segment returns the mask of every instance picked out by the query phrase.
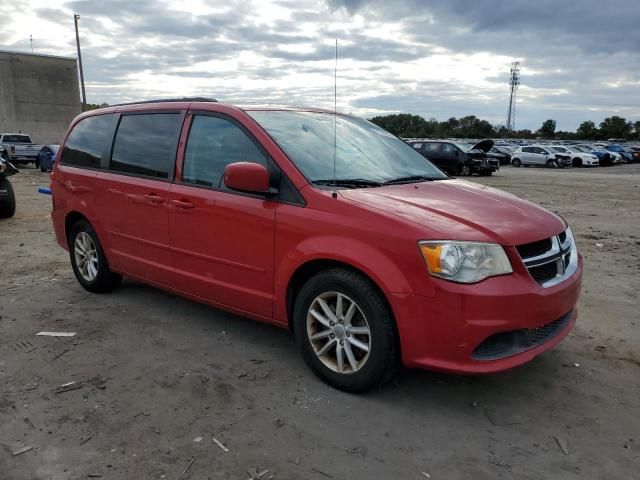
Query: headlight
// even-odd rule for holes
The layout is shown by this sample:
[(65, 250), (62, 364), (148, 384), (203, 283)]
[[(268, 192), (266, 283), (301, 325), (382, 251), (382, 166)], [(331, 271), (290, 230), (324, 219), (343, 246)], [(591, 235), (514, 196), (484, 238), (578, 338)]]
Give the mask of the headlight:
[(509, 260), (502, 246), (490, 243), (469, 242), (431, 241), (424, 241), (419, 243), (420, 249), (430, 274), (433, 276), (460, 283), (476, 283), (489, 277), (512, 273), (513, 271)]

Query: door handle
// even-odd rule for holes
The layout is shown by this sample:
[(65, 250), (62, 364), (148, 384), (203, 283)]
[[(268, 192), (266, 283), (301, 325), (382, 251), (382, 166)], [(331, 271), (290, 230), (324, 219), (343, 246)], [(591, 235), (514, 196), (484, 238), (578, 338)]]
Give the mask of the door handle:
[(156, 204), (160, 204), (164, 202), (164, 199), (158, 195), (154, 193), (149, 193), (151, 194), (144, 195), (144, 198), (148, 200), (151, 203)]
[(171, 200), (171, 204), (177, 207), (184, 209), (191, 209), (195, 207), (196, 206), (192, 203), (188, 201), (184, 200)]

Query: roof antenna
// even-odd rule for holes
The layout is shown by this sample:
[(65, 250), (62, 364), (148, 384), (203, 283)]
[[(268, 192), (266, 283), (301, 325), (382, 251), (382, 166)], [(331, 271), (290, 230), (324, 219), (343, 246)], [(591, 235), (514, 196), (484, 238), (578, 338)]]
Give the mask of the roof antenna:
[(337, 73), (338, 51), (338, 40), (336, 37), (335, 44), (335, 54), (334, 77), (334, 124), (333, 167), (333, 184), (334, 190), (332, 193), (332, 198), (337, 198), (336, 175), (336, 167), (337, 145)]

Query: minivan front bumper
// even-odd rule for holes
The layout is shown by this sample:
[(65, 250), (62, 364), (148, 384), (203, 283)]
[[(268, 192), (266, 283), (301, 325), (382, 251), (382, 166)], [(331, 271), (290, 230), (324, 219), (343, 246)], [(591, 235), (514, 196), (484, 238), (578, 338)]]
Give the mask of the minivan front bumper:
[(455, 373), (479, 374), (503, 371), (525, 363), (559, 343), (575, 325), (577, 314), (576, 306), (580, 292), (583, 263), (580, 255), (576, 272), (558, 285), (548, 288), (541, 287), (524, 271), (519, 270), (509, 275), (491, 278), (477, 284), (465, 285), (434, 279), (435, 293), (433, 297), (414, 295), (393, 295), (392, 303), (399, 330), (403, 362), (405, 366)]

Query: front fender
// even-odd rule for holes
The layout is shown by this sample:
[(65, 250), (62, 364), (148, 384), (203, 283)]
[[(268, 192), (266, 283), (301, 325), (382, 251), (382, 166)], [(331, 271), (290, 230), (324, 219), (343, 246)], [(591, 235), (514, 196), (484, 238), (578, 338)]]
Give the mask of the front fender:
[(284, 323), (288, 322), (286, 301), (289, 283), (297, 270), (310, 262), (321, 260), (327, 260), (343, 263), (361, 271), (369, 277), (383, 292), (391, 304), (391, 294), (408, 294), (413, 293), (407, 277), (393, 259), (380, 248), (358, 239), (326, 235), (321, 235), (305, 239), (288, 250), (280, 257), (275, 266), (274, 299), (274, 314), (275, 320)]

